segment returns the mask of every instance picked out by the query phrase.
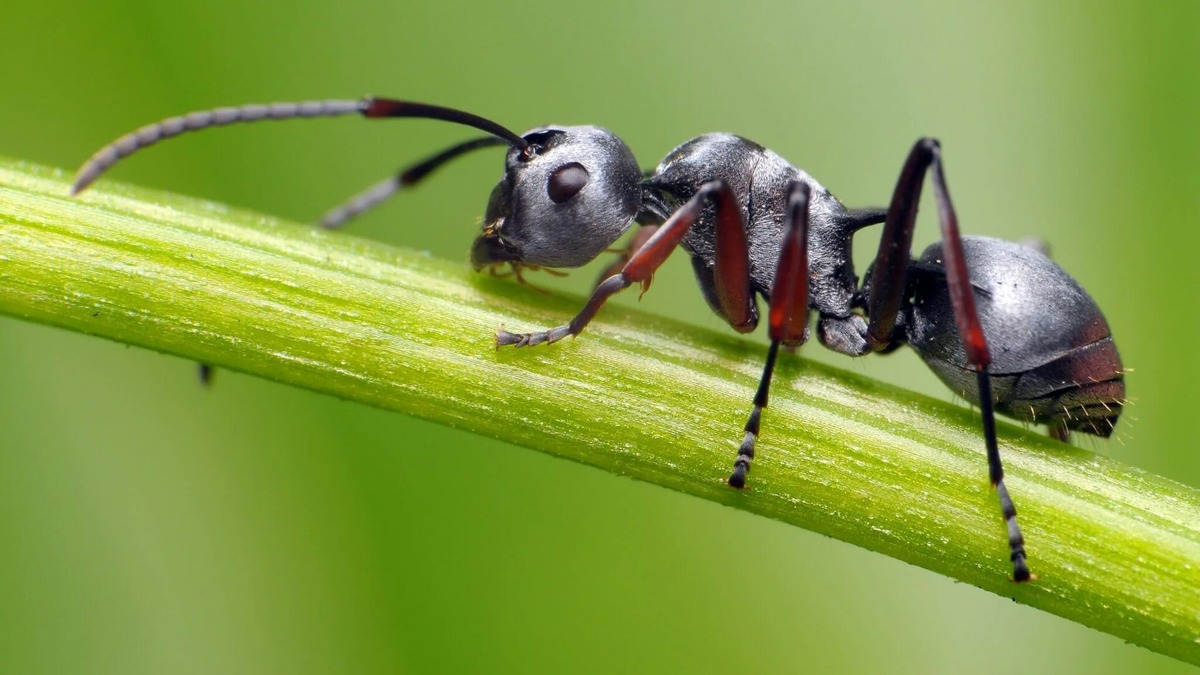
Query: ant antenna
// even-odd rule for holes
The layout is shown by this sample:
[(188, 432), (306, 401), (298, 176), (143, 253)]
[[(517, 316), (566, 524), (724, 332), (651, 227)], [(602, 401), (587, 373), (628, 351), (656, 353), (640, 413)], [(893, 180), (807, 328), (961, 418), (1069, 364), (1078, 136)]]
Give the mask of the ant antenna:
[(435, 119), (473, 127), (491, 134), (520, 149), (522, 159), (530, 159), (534, 153), (531, 145), (520, 136), (491, 120), (455, 109), (413, 102), (371, 97), (358, 100), (335, 100), (254, 104), (200, 111), (169, 118), (142, 127), (121, 137), (100, 149), (80, 167), (71, 190), (72, 195), (78, 194), (118, 161), (142, 148), (152, 145), (163, 139), (212, 126), (221, 126), (234, 123), (318, 117), (331, 117), (357, 113), (369, 118), (407, 117)]
[(384, 201), (402, 189), (416, 184), (442, 165), (459, 156), (480, 148), (492, 147), (506, 144), (507, 140), (499, 137), (487, 136), (460, 143), (419, 162), (405, 168), (396, 174), (371, 186), (325, 214), (321, 220), (322, 227), (329, 229), (336, 229), (348, 221)]

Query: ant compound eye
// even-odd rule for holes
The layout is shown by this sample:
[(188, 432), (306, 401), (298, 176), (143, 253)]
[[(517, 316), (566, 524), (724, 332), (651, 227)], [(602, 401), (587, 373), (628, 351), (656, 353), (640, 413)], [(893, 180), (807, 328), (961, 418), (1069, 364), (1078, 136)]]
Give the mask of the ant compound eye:
[(589, 172), (580, 163), (568, 163), (556, 169), (551, 173), (547, 186), (547, 191), (552, 201), (561, 204), (575, 196), (589, 182)]

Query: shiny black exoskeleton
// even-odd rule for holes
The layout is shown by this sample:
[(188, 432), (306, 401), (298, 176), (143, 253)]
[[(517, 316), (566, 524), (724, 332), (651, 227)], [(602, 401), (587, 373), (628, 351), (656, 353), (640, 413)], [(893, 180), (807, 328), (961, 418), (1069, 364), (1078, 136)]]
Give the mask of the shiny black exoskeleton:
[[(654, 272), (677, 246), (687, 250), (706, 302), (737, 331), (753, 331), (759, 320), (757, 297), (767, 300), (770, 349), (728, 484), (745, 486), (779, 347), (796, 348), (809, 338), (810, 313), (815, 311), (818, 340), (826, 347), (853, 357), (910, 345), (951, 389), (980, 406), (989, 470), (1008, 529), (1014, 580), (1031, 579), (1015, 508), (1004, 484), (993, 416), (995, 410), (1024, 421), (1047, 425), (1052, 436), (1066, 441), (1071, 430), (1106, 437), (1111, 434), (1125, 402), (1122, 365), (1106, 321), (1095, 303), (1068, 274), (1036, 249), (989, 238), (961, 236), (943, 172), (940, 147), (932, 138), (917, 141), (904, 164), (889, 208), (850, 210), (807, 173), (753, 142), (730, 134), (706, 134), (679, 145), (652, 171), (644, 174), (629, 148), (613, 132), (594, 126), (547, 126), (519, 135), (485, 118), (448, 108), (386, 98), (236, 106), (188, 114), (143, 127), (100, 149), (80, 170), (73, 191), (82, 190), (116, 161), (142, 147), (186, 131), (235, 122), (355, 114), (371, 118), (418, 117), (438, 119), (485, 130), (490, 136), (465, 141), (401, 171), (327, 214), (321, 224), (334, 228), (466, 152), (490, 146), (508, 146), (504, 175), (491, 193), (482, 230), (471, 249), (471, 261), (478, 270), (511, 266), (519, 280), (524, 269), (578, 267), (600, 256), (636, 223), (641, 226), (578, 315), (565, 325), (534, 333), (497, 333), (497, 345), (532, 346), (579, 334), (611, 295), (636, 283), (647, 287)], [(911, 258), (912, 234), (926, 171), (931, 171), (943, 238), (916, 259)], [(862, 227), (884, 222), (878, 253), (861, 286), (851, 259), (853, 237)]]

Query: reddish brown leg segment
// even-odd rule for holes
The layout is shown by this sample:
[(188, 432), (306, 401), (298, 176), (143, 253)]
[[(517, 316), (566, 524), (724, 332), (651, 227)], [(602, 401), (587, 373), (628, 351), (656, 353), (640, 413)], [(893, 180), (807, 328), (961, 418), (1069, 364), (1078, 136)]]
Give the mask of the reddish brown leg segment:
[(780, 345), (796, 348), (807, 340), (808, 298), (808, 207), (811, 191), (807, 184), (796, 182), (789, 187), (789, 195), (786, 233), (772, 287), (768, 318), (771, 343), (759, 386), (755, 396), (753, 409), (744, 428), (745, 435), (739, 449), (728, 484), (736, 488), (744, 487), (754, 456), (762, 411), (767, 405), (770, 384)]
[[(540, 332), (516, 334), (501, 330), (496, 335), (497, 345), (522, 347), (554, 342), (565, 337), (578, 335), (594, 317), (608, 297), (636, 283), (641, 284), (644, 290), (649, 287), (653, 274), (677, 247), (693, 224), (698, 220), (708, 199), (716, 201), (719, 213), (723, 206), (736, 209), (736, 203), (728, 187), (721, 180), (706, 184), (653, 233), (630, 258), (620, 271), (599, 284), (583, 310), (567, 324)], [(748, 276), (743, 283), (749, 288)], [(735, 215), (740, 222), (740, 211)], [(743, 239), (745, 227), (741, 227)]]
[(659, 225), (643, 225), (637, 229), (624, 249), (612, 249), (608, 252), (620, 253), (616, 259), (603, 270), (597, 281), (596, 286), (600, 285), (603, 281), (616, 274), (620, 273), (635, 253), (645, 245), (658, 229)]
[(906, 290), (907, 267), (911, 258), (912, 238), (922, 185), (927, 170), (932, 166), (932, 182), (937, 203), (943, 244), (944, 264), (957, 328), (962, 339), (968, 365), (976, 370), (981, 414), (991, 483), (996, 489), (1008, 532), (1014, 581), (1026, 581), (1032, 577), (1027, 565), (1023, 537), (1016, 519), (1016, 510), (1003, 481), (1004, 474), (996, 438), (993, 401), (989, 374), (990, 354), (978, 313), (965, 261), (956, 215), (949, 194), (943, 170), (939, 143), (926, 137), (915, 144), (904, 165), (893, 196), (870, 283), (868, 341), (873, 349), (880, 350), (892, 345), (894, 331)]
[(757, 325), (758, 319), (757, 308), (750, 281), (749, 247), (746, 223), (742, 217), (740, 205), (729, 187), (722, 183), (714, 196), (717, 216), (714, 269), (715, 294), (722, 314), (733, 328), (740, 332), (751, 332)]

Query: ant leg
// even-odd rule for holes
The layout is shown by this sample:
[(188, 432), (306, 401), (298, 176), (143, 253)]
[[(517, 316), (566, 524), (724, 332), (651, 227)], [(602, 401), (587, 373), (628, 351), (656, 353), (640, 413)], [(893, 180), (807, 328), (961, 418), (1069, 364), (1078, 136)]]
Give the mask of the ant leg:
[[(732, 487), (743, 488), (754, 457), (755, 444), (759, 433), (761, 413), (768, 403), (768, 392), (780, 345), (793, 349), (806, 342), (808, 317), (808, 207), (811, 189), (805, 183), (793, 182), (789, 188), (786, 231), (772, 287), (768, 316), (768, 333), (771, 341), (766, 362), (754, 400), (754, 406), (745, 426), (745, 436), (739, 448), (733, 471), (727, 482)], [(718, 292), (724, 284), (717, 284)]]
[(320, 221), (321, 226), (327, 229), (339, 228), (349, 220), (372, 208), (406, 187), (414, 186), (431, 173), (446, 163), (462, 155), (477, 149), (504, 145), (508, 145), (506, 141), (497, 137), (489, 136), (474, 139), (457, 144), (430, 157), (403, 169), (395, 175), (373, 185), (325, 214)]
[[(636, 283), (641, 284), (643, 293), (649, 288), (653, 274), (676, 248), (693, 224), (699, 219), (707, 202), (711, 199), (716, 205), (718, 224), (718, 247), (732, 237), (734, 241), (740, 236), (745, 249), (745, 227), (742, 221), (739, 205), (731, 189), (722, 181), (713, 181), (702, 186), (698, 192), (666, 220), (630, 258), (619, 271), (599, 284), (583, 310), (567, 324), (540, 332), (516, 334), (501, 330), (496, 335), (497, 345), (522, 347), (554, 342), (568, 336), (578, 335), (592, 319), (610, 296)], [(749, 311), (745, 307), (737, 308), (738, 293), (733, 292), (728, 299), (731, 303), (727, 317), (739, 316)], [(744, 296), (753, 302), (749, 292), (749, 279), (747, 274)]]
[(868, 306), (869, 321), (867, 339), (873, 350), (881, 350), (893, 345), (894, 328), (905, 296), (907, 269), (911, 255), (912, 236), (924, 177), (927, 169), (932, 168), (932, 181), (940, 220), (946, 276), (957, 328), (962, 340), (968, 365), (976, 371), (979, 399), (990, 480), (997, 493), (1007, 528), (1015, 581), (1028, 581), (1031, 577), (1026, 561), (1023, 536), (1017, 522), (1015, 507), (1003, 482), (1004, 474), (997, 443), (992, 392), (989, 372), (990, 354), (977, 310), (965, 260), (955, 212), (949, 194), (943, 170), (939, 144), (935, 139), (923, 138), (914, 145), (903, 168), (893, 196), (871, 279)]
[(618, 253), (618, 257), (602, 271), (597, 280), (596, 287), (606, 279), (620, 272), (636, 252), (644, 246), (658, 229), (659, 225), (642, 225), (634, 234), (624, 249), (610, 249), (606, 252)]

